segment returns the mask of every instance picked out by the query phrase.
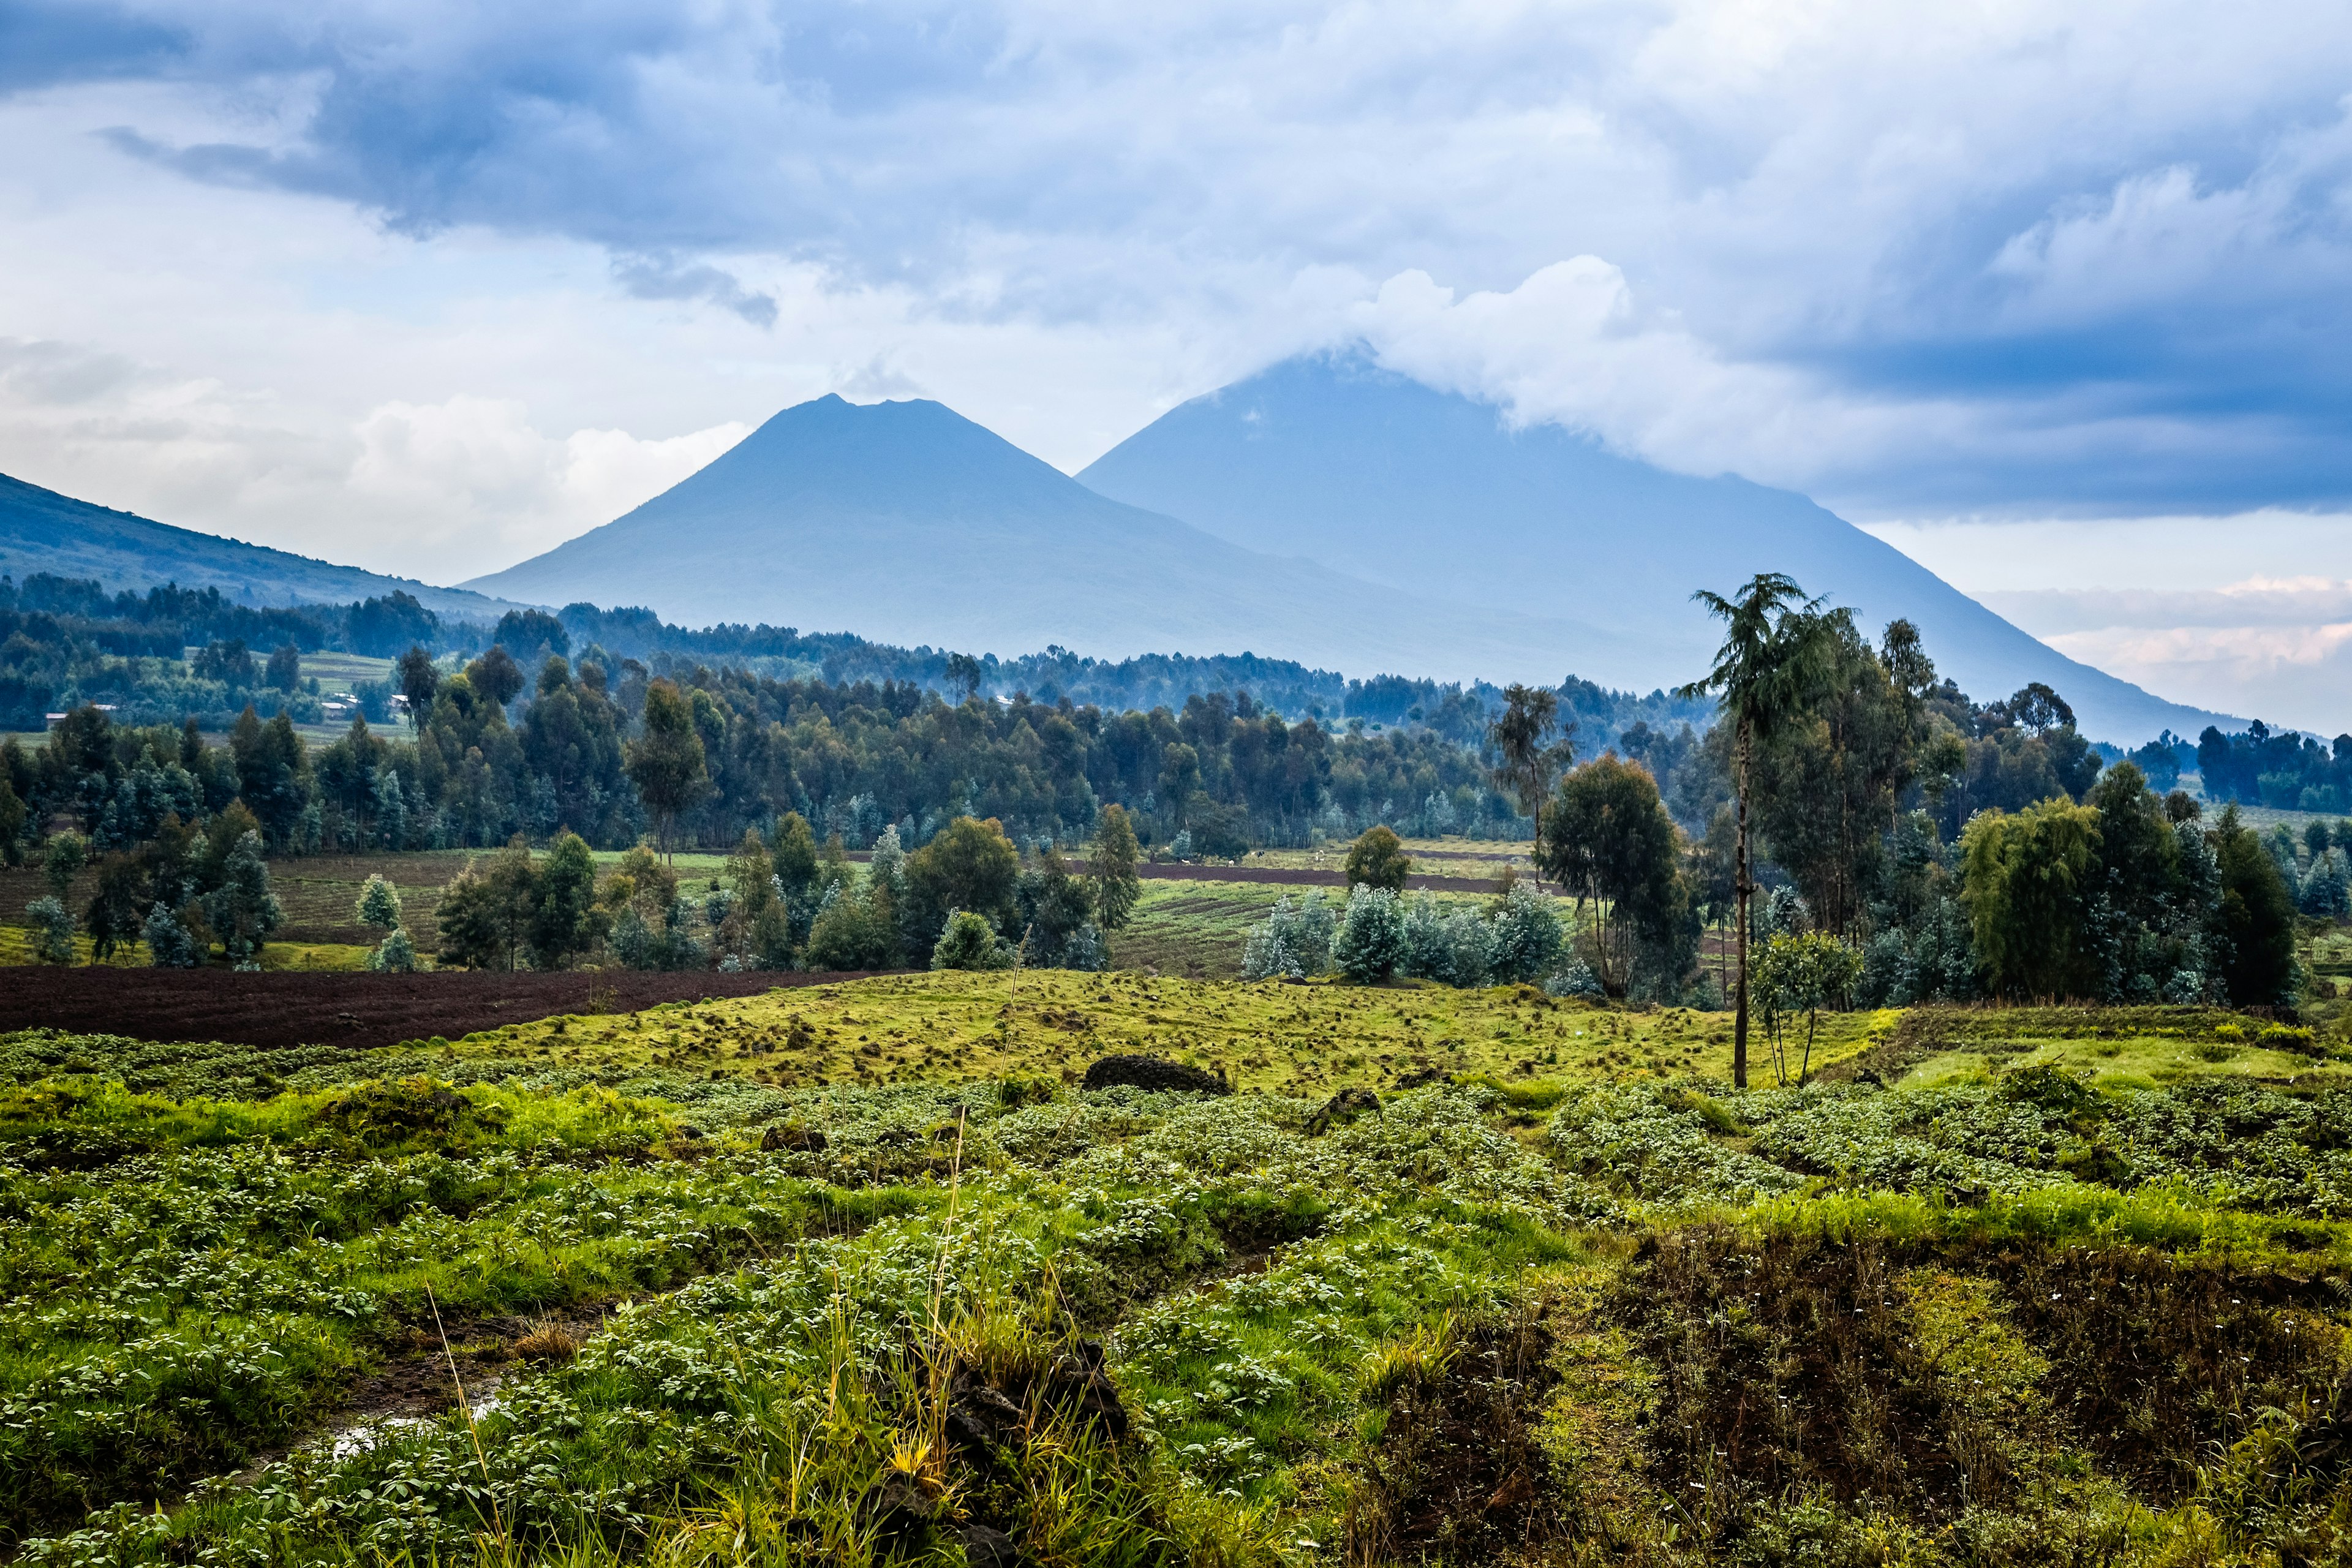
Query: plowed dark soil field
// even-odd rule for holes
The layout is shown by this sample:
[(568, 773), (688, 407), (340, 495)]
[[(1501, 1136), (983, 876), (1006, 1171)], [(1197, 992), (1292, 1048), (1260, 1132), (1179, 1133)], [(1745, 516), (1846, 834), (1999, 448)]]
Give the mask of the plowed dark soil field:
[(478, 1030), (560, 1015), (633, 1011), (667, 1003), (759, 994), (775, 987), (827, 984), (860, 977), (851, 973), (576, 972), (546, 973), (433, 973), (415, 975), (26, 967), (0, 969), (0, 1031), (42, 1026), (160, 1041), (215, 1041), (267, 1047), (317, 1044), (375, 1047), (440, 1037), (453, 1040)]

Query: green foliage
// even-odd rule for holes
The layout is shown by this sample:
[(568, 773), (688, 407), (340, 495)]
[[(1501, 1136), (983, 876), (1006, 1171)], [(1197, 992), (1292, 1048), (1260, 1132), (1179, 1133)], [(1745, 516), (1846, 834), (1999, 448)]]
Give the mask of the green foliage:
[(1388, 981), (1407, 957), (1403, 910), (1398, 895), (1389, 888), (1360, 884), (1352, 888), (1331, 949), (1332, 957), (1341, 973), (1357, 984), (1370, 984)]
[(369, 952), (366, 967), (375, 973), (413, 973), (419, 968), (417, 952), (406, 931), (396, 928), (375, 948)]
[(236, 836), (201, 903), (206, 924), (232, 966), (257, 965), (261, 945), (284, 923), (283, 907), (272, 890), (260, 833), (248, 829)]
[(518, 968), (528, 951), (540, 900), (539, 870), (525, 842), (519, 837), (487, 863), (475, 858), (445, 888), (435, 912), (441, 940), (439, 958), (443, 963), (510, 972)]
[(543, 860), (530, 868), (531, 908), (529, 914), (526, 937), (532, 966), (541, 970), (560, 969), (595, 945), (606, 931), (604, 912), (598, 904), (593, 858), (584, 839), (566, 829), (556, 834)]
[(1384, 824), (1370, 828), (1354, 841), (1346, 858), (1345, 870), (1350, 889), (1360, 886), (1399, 894), (1403, 890), (1412, 872), (1412, 860), (1403, 851), (1398, 836)]
[(787, 812), (776, 822), (773, 837), (773, 874), (787, 898), (804, 896), (815, 881), (819, 849), (811, 826), (796, 812)]
[(1970, 912), (1975, 945), (1994, 991), (2004, 997), (2062, 999), (2096, 994), (2096, 981), (2088, 972), (2082, 937), (2091, 892), (2091, 876), (2101, 842), (2100, 813), (2055, 797), (2015, 814), (1989, 811), (1972, 817), (1960, 841), (1965, 879), (1961, 896)]
[(361, 924), (385, 931), (400, 928), (403, 922), (402, 902), (396, 888), (380, 874), (370, 874), (354, 906), (354, 918)]
[(931, 952), (929, 966), (934, 970), (986, 971), (1011, 967), (1016, 959), (1013, 946), (1000, 940), (989, 921), (973, 911), (955, 910), (950, 913)]
[(1020, 875), (1019, 855), (996, 821), (959, 816), (927, 845), (906, 857), (909, 936), (919, 949), (936, 944), (951, 911), (961, 910), (984, 920), (994, 931), (1005, 931), (1017, 916), (1014, 897)]
[(695, 723), (691, 705), (674, 683), (658, 679), (648, 686), (642, 721), (642, 737), (628, 752), (628, 774), (646, 807), (658, 825), (662, 849), (667, 856), (677, 817), (700, 799), (709, 787), (704, 742)]
[[(1425, 889), (1404, 907), (1397, 972), (1407, 977), (1466, 987), (1485, 984), (1493, 963), (1492, 938), (1495, 934), (1475, 908), (1457, 903), (1444, 904)], [(1559, 922), (1553, 916), (1550, 942), (1555, 953), (1559, 944)], [(1514, 926), (1513, 934), (1526, 934)]]
[(1559, 701), (1556, 692), (1515, 683), (1505, 689), (1503, 710), (1494, 720), (1486, 735), (1498, 760), (1492, 775), (1496, 786), (1516, 798), (1520, 814), (1535, 823), (1539, 851), (1542, 836), (1541, 810), (1551, 791), (1553, 777), (1572, 761), (1573, 748), (1570, 738), (1552, 739), (1559, 721)]
[[(1291, 1019), (1318, 1064), (1360, 1045), (1342, 1020), (1481, 1032), (1511, 1017), (1654, 1044), (1691, 1018), (1553, 1005), (1533, 993), (1202, 986), (1108, 976), (929, 974), (501, 1032), (413, 1075), (425, 1053), (243, 1052), (33, 1033), (0, 1040), (0, 1519), (14, 1556), (43, 1564), (430, 1560), (880, 1561), (883, 1495), (929, 1500), (894, 1548), (901, 1561), (955, 1560), (958, 1533), (984, 1520), (1034, 1562), (1278, 1562), (1310, 1557), (1691, 1563), (1782, 1560), (1995, 1563), (2095, 1561), (2118, 1541), (2165, 1562), (2216, 1542), (2241, 1561), (2320, 1538), (2343, 1480), (2326, 1447), (2342, 1359), (2352, 1119), (2328, 1090), (2226, 1082), (2106, 1089), (2035, 1064), (1932, 1089), (1826, 1085), (1742, 1094), (1647, 1077), (1383, 1090), (1379, 1113), (1318, 1124), (1325, 1091), (1207, 1097), (1059, 1089), (1051, 1054), (949, 1081), (777, 1087), (710, 1079), (692, 1036), (733, 1047), (792, 1011), (811, 1046), (1035, 1031), (1082, 1060), (1097, 1031), (1197, 1038), (1248, 1009), (1254, 1040)], [(1952, 1038), (2145, 1026), (2210, 1039), (2224, 1015), (2183, 1011), (1958, 1016)], [(341, 1403), (373, 1372), (445, 1384), (454, 1361), (476, 1409), (397, 1420)], [(582, 1080), (634, 1073), (662, 1102)], [(652, 1035), (676, 1068), (624, 1056)]]
[(2241, 1005), (2292, 1004), (2296, 988), (2294, 903), (2276, 866), (2252, 830), (2242, 826), (2233, 806), (2225, 811), (2213, 834), (2220, 892), (2219, 924), (2227, 947), (2221, 973), (2230, 1000)]
[(1323, 894), (1318, 890), (1295, 901), (1285, 893), (1262, 923), (1252, 928), (1244, 942), (1243, 972), (1244, 979), (1303, 978), (1328, 973), (1332, 966), (1332, 952), (1338, 920)]
[(263, 679), (268, 687), (283, 694), (291, 695), (300, 687), (300, 648), (292, 642), (280, 644), (270, 655), (263, 673)]
[[(902, 960), (898, 899), (888, 877), (870, 876), (863, 880), (843, 883), (831, 890), (811, 927), (803, 957), (807, 968), (841, 971), (898, 968)], [(974, 967), (961, 964), (938, 965), (934, 967)]]
[[(1818, 685), (1801, 711), (1786, 716), (1755, 747), (1752, 786), (1758, 808), (1756, 825), (1776, 862), (1792, 879), (1820, 928), (1843, 934), (1855, 931), (1883, 875), (1886, 836), (1876, 829), (1894, 818), (1896, 803), (1919, 769), (1926, 725), (1916, 693), (1934, 683), (1934, 670), (1913, 632), (1906, 637), (1891, 627), (1890, 653), (1885, 660), (1864, 639), (1847, 610), (1822, 616), (1815, 631)], [(1907, 666), (1906, 684), (1899, 684), (1888, 662)]]
[(1750, 991), (1771, 1040), (1777, 1080), (1790, 1081), (1785, 1024), (1793, 1016), (1803, 1016), (1806, 1033), (1794, 1078), (1800, 1085), (1808, 1079), (1813, 1043), (1822, 1011), (1847, 1005), (1863, 972), (1863, 957), (1856, 949), (1824, 931), (1775, 932), (1752, 954)]
[[(1624, 995), (1631, 987), (1637, 963), (1673, 949), (1688, 924), (1688, 890), (1681, 873), (1678, 835), (1647, 770), (1606, 753), (1567, 774), (1545, 811), (1544, 868), (1593, 912), (1591, 966), (1611, 995)], [(1661, 965), (1678, 975), (1684, 965), (1671, 960)]]
[(150, 877), (145, 857), (120, 852), (104, 857), (99, 863), (96, 889), (84, 913), (84, 923), (91, 940), (95, 956), (101, 962), (140, 939), (145, 919)]
[(73, 962), (75, 928), (73, 918), (61, 900), (53, 895), (47, 895), (27, 903), (26, 912), (35, 936), (35, 952), (40, 962), (52, 964), (69, 964)]
[(89, 861), (89, 844), (80, 835), (70, 832), (53, 835), (47, 841), (43, 857), (43, 870), (52, 895), (63, 901), (68, 895), (73, 882)]
[(1015, 889), (1016, 923), (1024, 963), (1033, 967), (1101, 969), (1105, 957), (1101, 931), (1095, 920), (1095, 881), (1073, 875), (1055, 851), (1048, 848), (1022, 871)]
[(187, 969), (200, 966), (204, 956), (202, 944), (169, 904), (160, 900), (154, 903), (142, 924), (141, 935), (148, 947), (152, 967)]
[(1114, 803), (1102, 806), (1089, 852), (1088, 869), (1095, 881), (1095, 905), (1097, 922), (1103, 931), (1115, 932), (1127, 927), (1141, 889), (1137, 870), (1140, 851), (1128, 812)]
[(1567, 942), (1553, 900), (1515, 880), (1486, 912), (1486, 952), (1487, 977), (1498, 984), (1532, 983), (1546, 979), (1557, 970)]

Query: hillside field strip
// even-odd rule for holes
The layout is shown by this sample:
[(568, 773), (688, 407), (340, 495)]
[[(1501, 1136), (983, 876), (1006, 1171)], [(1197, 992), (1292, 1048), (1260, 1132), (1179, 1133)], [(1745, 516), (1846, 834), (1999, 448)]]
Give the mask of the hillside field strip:
[[(2150, 1563), (2332, 1561), (2352, 1491), (2334, 1431), (2352, 1354), (2352, 1061), (2334, 1033), (2201, 1009), (1928, 1009), (1825, 1016), (1810, 1087), (1727, 1087), (1727, 1016), (1562, 1001), (1522, 986), (1475, 991), (1042, 972), (896, 975), (521, 1020), (446, 1041), (258, 1047), (20, 1031), (0, 1047), (0, 1549), (28, 1563)], [(1213, 1092), (1085, 1086), (1094, 1064), (1136, 1052), (1199, 1069)]]

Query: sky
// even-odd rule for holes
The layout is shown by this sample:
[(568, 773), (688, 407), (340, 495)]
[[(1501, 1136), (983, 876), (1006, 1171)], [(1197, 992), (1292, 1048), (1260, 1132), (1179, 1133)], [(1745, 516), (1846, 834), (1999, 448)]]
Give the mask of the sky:
[(442, 582), (505, 567), (658, 493), (781, 407), (815, 395), (937, 397), (1072, 471), (1170, 406), (1297, 352), (1360, 342), (1393, 367), (1685, 472), (1732, 472), (1810, 492), (2067, 651), (2178, 700), (2335, 733), (2352, 715), (2352, 9), (2284, 0), (2253, 10), (2160, 0), (1888, 5), (1859, 0), (1409, 4), (577, 0), (564, 6), (410, 0), (0, 4), (0, 472), (169, 521)]

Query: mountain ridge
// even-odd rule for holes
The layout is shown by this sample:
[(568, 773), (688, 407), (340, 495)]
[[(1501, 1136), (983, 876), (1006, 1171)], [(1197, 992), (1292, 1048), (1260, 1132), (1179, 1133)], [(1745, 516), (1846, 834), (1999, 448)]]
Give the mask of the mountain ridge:
[(464, 619), (493, 621), (514, 605), (461, 589), (445, 588), (167, 524), (61, 494), (9, 476), (0, 475), (0, 568), (22, 576), (40, 571), (74, 578), (96, 578), (110, 590), (143, 589), (172, 581), (190, 589), (215, 587), (241, 602), (268, 606), (351, 602), (397, 591), (410, 594), (429, 610)]
[(1666, 649), (1684, 679), (1707, 668), (1721, 629), (1689, 596), (1700, 586), (1728, 594), (1758, 571), (1786, 571), (1809, 591), (1853, 608), (1868, 632), (1900, 615), (1917, 624), (1938, 667), (1981, 700), (2002, 697), (2037, 679), (2059, 689), (2081, 714), (2086, 732), (2135, 742), (2167, 728), (2192, 734), (2208, 721), (2242, 728), (2242, 720), (2164, 699), (2049, 647), (1893, 548), (1803, 496), (1729, 475), (1698, 478), (1668, 472), (1552, 424), (1507, 425), (1501, 410), (1381, 369), (1358, 350), (1297, 357), (1176, 406), (1081, 470), (1079, 480), (1116, 500), (1171, 513), (1218, 537), (1349, 567), (1371, 580), (1468, 602), (1513, 581), (1555, 584), (1584, 621)]
[[(1304, 561), (1285, 560), (1221, 540), (1173, 517), (1109, 500), (944, 405), (924, 398), (856, 405), (830, 394), (782, 411), (703, 469), (622, 517), (509, 569), (467, 581), (467, 588), (535, 600), (647, 603), (671, 620), (765, 620), (822, 630), (845, 627), (874, 640), (1013, 655), (1054, 644), (1105, 658), (1152, 652), (1250, 653), (1339, 668), (1467, 679), (1500, 670), (1534, 679), (1533, 646), (1601, 645), (1593, 628), (1558, 617), (1428, 606), (1412, 595)], [(1577, 670), (1590, 679), (1623, 686), (1631, 657)], [(1638, 637), (1622, 646), (1628, 657), (1643, 652)]]

